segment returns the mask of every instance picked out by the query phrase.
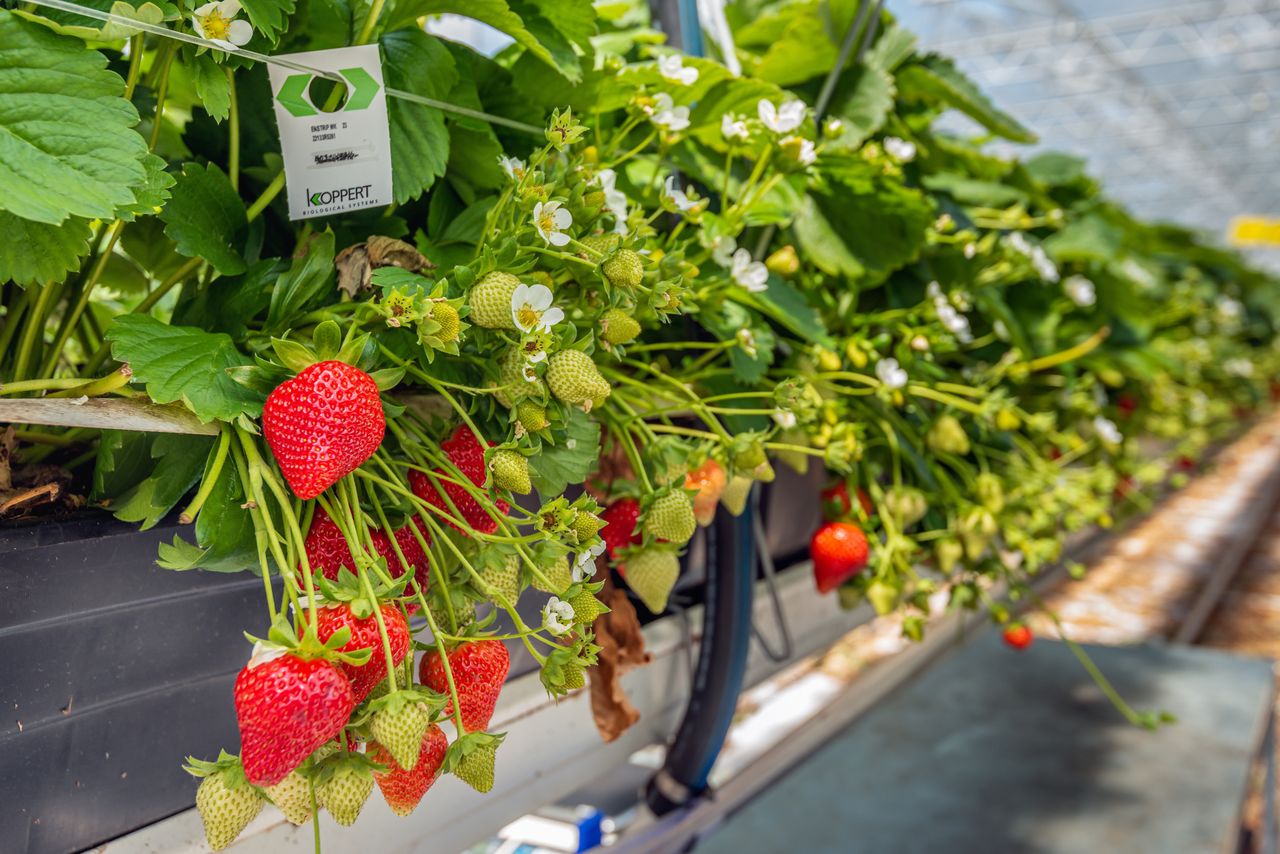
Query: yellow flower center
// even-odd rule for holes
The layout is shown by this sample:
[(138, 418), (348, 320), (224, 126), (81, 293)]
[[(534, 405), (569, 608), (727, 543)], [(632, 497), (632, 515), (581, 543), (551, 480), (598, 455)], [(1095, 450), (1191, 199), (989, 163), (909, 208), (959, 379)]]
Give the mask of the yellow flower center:
[(229, 40), (231, 19), (223, 17), (219, 10), (214, 9), (200, 19), (201, 28), (206, 39)]
[(520, 326), (527, 329), (532, 327), (541, 319), (541, 313), (527, 303), (517, 310), (517, 318)]
[(556, 231), (556, 225), (554, 219), (554, 212), (547, 212), (542, 214), (538, 222), (538, 226), (541, 231), (549, 233)]

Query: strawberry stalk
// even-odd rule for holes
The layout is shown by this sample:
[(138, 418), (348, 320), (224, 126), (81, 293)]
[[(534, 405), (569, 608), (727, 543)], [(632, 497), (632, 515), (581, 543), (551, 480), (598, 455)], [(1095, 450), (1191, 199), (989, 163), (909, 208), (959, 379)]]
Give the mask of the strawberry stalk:
[[(240, 428), (236, 427), (251, 473), (256, 473), (261, 483), (265, 483), (276, 498), (286, 525), (287, 532), (295, 549), (302, 567), (305, 589), (308, 600), (308, 621), (312, 635), (318, 635), (318, 620), (314, 580), (309, 561), (306, 555), (305, 542), (292, 504), (276, 478), (274, 472), (264, 461), (252, 437)], [(261, 504), (261, 489), (259, 485), (257, 496)], [(263, 515), (269, 517), (269, 513), (264, 510)]]
[(422, 591), (414, 578), (410, 578), (410, 582), (413, 586), (415, 593), (433, 636), (439, 648), (441, 661), (451, 699), (452, 716), (457, 734), (461, 736), (467, 732), (461, 720), (461, 706), (452, 671), (444, 646), (444, 642)]
[(297, 581), (292, 568), (294, 565), (281, 550), (280, 540), (270, 515), (266, 510), (265, 498), (262, 492), (260, 473), (250, 468), (239, 445), (233, 445), (232, 449), (241, 483), (254, 524), (256, 541), (262, 563), (263, 581), (269, 609), (273, 622), (277, 613), (271, 588), (269, 567), (265, 560), (268, 549), (280, 568), (280, 575), (284, 581), (283, 588), (296, 612), (300, 612), (296, 593)]
[[(376, 554), (368, 526), (363, 524), (362, 513), (359, 508), (354, 483), (350, 478), (343, 478), (335, 487), (334, 501), (324, 508), (339, 527), (355, 560), (355, 570), (359, 581), (373, 605), (373, 613), (386, 660), (387, 674), (392, 690), (396, 690), (396, 666), (384, 620), (378, 599), (368, 578), (372, 554)], [(358, 532), (364, 530), (364, 546), (359, 545), (361, 538)], [(394, 531), (391, 538), (394, 543)]]
[(219, 438), (208, 473), (203, 479), (200, 487), (192, 500), (182, 512), (179, 518), (179, 524), (191, 524), (211, 493), (219, 478), (230, 448), (230, 429), (224, 423), (220, 429)]

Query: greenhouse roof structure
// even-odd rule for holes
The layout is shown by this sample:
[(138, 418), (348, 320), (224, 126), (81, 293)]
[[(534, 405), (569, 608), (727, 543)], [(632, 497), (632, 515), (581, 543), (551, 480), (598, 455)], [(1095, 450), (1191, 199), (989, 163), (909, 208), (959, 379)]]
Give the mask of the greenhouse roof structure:
[[(895, 0), (887, 8), (919, 36), (922, 46), (949, 56), (996, 102), (1034, 130), (1041, 146), (1085, 156), (1091, 172), (1140, 217), (1167, 220), (1207, 231), (1222, 241), (1234, 216), (1280, 213), (1280, 23), (1280, 4), (1263, 0)], [(1280, 269), (1280, 248), (1249, 249), (1256, 262)]]

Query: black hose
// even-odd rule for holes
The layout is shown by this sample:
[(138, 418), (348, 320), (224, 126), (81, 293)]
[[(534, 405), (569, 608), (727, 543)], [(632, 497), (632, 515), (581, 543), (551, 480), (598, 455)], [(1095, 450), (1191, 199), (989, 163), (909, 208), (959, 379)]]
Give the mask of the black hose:
[(707, 790), (708, 778), (733, 719), (744, 678), (751, 635), (754, 562), (753, 524), (754, 496), (742, 516), (734, 517), (721, 506), (707, 534), (707, 570), (702, 633), (689, 703), (663, 766), (646, 785), (645, 798), (650, 809), (659, 817), (684, 806)]

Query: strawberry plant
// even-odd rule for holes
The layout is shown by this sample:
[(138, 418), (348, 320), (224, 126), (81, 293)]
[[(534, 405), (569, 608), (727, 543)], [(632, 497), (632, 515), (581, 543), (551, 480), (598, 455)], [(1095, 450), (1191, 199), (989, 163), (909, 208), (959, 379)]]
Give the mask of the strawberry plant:
[[(583, 0), (497, 2), (464, 11), (509, 34), (514, 44), (493, 59), (420, 28), (435, 7), (403, 0), (341, 9), (230, 1), (214, 8), (140, 4), (129, 15), (204, 42), (194, 44), (46, 7), (0, 12), (0, 130), (14, 142), (0, 163), (18, 178), (0, 204), (0, 411), (18, 424), (11, 507), (32, 510), (22, 479), (56, 465), (91, 502), (147, 529), (175, 510), (188, 528), (158, 553), (163, 569), (256, 573), (263, 580), (263, 637), (235, 686), (242, 755), (192, 765), (211, 844), (227, 844), (268, 800), (295, 822), (316, 819), (313, 803), (351, 824), (376, 785), (396, 813), (408, 814), (444, 772), (487, 792), (501, 776), (501, 735), (491, 731), (513, 645), (525, 648), (552, 696), (580, 689), (596, 657), (602, 569), (614, 568), (647, 610), (662, 613), (680, 576), (680, 554), (721, 505), (736, 516), (782, 466), (827, 472), (829, 521), (813, 537), (816, 588), (906, 616), (904, 631), (918, 637), (935, 592), (959, 607), (982, 607), (995, 581), (1017, 593), (1061, 554), (1065, 534), (1135, 509), (1176, 458), (1194, 458), (1267, 398), (1275, 371), (1273, 281), (1183, 230), (1135, 221), (1070, 157), (1045, 153), (1020, 162), (936, 127), (951, 109), (1013, 143), (1034, 137), (887, 16), (857, 68), (835, 69), (839, 35), (815, 31), (817, 0), (730, 7), (743, 75), (663, 46), (640, 9), (596, 8)], [(258, 56), (377, 43), (386, 75), (395, 202), (385, 208), (289, 221), (269, 82)], [(1168, 439), (1166, 455), (1142, 454), (1140, 438)], [(542, 605), (534, 625), (515, 607), (529, 596)], [(342, 101), (316, 89), (315, 107)]]

